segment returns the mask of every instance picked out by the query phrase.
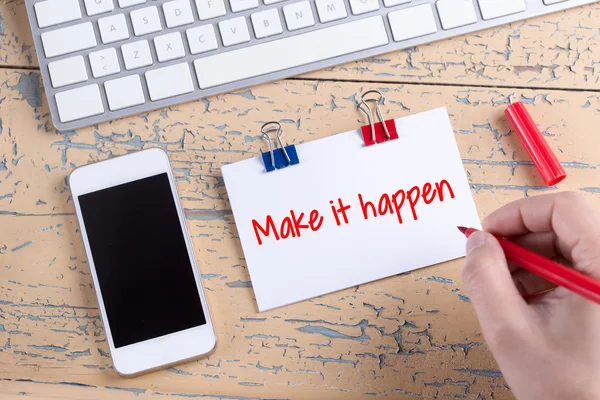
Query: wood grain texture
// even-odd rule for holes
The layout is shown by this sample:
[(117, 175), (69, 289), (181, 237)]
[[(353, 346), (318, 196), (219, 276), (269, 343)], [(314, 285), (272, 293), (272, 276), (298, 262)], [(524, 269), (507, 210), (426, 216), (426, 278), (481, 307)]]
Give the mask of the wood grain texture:
[[(213, 399), (358, 399), (375, 397), (401, 399), (480, 398), (508, 399), (512, 397), (482, 338), (472, 308), (460, 282), (460, 260), (382, 280), (265, 313), (258, 312), (219, 167), (256, 155), (264, 148), (259, 129), (262, 123), (276, 118), (284, 126), (287, 142), (300, 143), (357, 128), (365, 123), (356, 109), (356, 94), (375, 87), (386, 92), (386, 117), (399, 117), (446, 105), (481, 217), (503, 204), (524, 197), (557, 190), (545, 187), (502, 115), (507, 104), (518, 99), (527, 103), (570, 176), (559, 188), (579, 191), (600, 208), (600, 138), (596, 130), (600, 122), (600, 97), (595, 72), (577, 64), (592, 65), (599, 29), (599, 6), (586, 7), (520, 25), (517, 35), (514, 26), (390, 55), (390, 60), (355, 63), (298, 79), (286, 80), (70, 132), (59, 133), (53, 130), (38, 71), (15, 68), (35, 65), (33, 51), (27, 48), (28, 33), (22, 1), (0, 1), (3, 20), (0, 52), (0, 78), (0, 399), (147, 399), (161, 397)], [(217, 351), (209, 358), (134, 379), (119, 378), (112, 368), (69, 191), (68, 175), (75, 167), (150, 147), (165, 148), (172, 160), (218, 336)], [(488, 55), (502, 87), (481, 87), (483, 77), (466, 72), (472, 66), (446, 67), (420, 77), (404, 60), (470, 60)], [(559, 83), (547, 77), (548, 71), (513, 73), (520, 60), (551, 60), (546, 47), (562, 54), (560, 65), (577, 65), (567, 73), (557, 66)], [(360, 82), (395, 70), (388, 82)], [(498, 56), (506, 48), (506, 37), (510, 37), (510, 57)], [(449, 54), (461, 44), (470, 51)], [(403, 75), (409, 70), (416, 73), (410, 79)], [(580, 88), (575, 92), (556, 87)], [(541, 87), (534, 90), (518, 86)]]

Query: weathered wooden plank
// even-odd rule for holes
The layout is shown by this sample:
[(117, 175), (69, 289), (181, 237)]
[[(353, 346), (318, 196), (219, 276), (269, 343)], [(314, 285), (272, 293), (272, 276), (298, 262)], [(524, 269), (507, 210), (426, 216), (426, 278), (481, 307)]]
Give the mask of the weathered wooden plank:
[(25, 2), (22, 0), (0, 0), (0, 66), (38, 67), (38, 63), (36, 55), (31, 31), (25, 7)]
[[(600, 89), (598, 64), (600, 51), (600, 5), (595, 4), (510, 25), (378, 57), (317, 72), (307, 75), (311, 79), (332, 79), (395, 82), (459, 83), (468, 85), (509, 86)], [(23, 0), (0, 0), (0, 65), (21, 66), (38, 66)]]
[(570, 175), (560, 188), (598, 191), (600, 153), (592, 149), (600, 148), (600, 137), (594, 130), (600, 120), (600, 97), (592, 93), (549, 90), (484, 89), (438, 86), (349, 83), (286, 81), (260, 86), (254, 89), (212, 98), (72, 132), (58, 133), (52, 128), (44, 96), (39, 92), (39, 73), (26, 71), (0, 71), (0, 98), (4, 99), (0, 112), (0, 180), (0, 210), (7, 213), (38, 214), (73, 213), (67, 177), (73, 168), (95, 161), (158, 145), (169, 152), (176, 171), (185, 209), (197, 211), (199, 216), (207, 210), (229, 211), (225, 190), (219, 170), (222, 165), (257, 155), (267, 147), (260, 137), (260, 125), (273, 117), (283, 123), (286, 141), (300, 143), (360, 127), (365, 121), (356, 108), (356, 93), (375, 87), (385, 91), (388, 100), (385, 111), (386, 117), (399, 117), (441, 106), (448, 108), (466, 169), (474, 188), (480, 190), (501, 189), (527, 191), (529, 186), (543, 185), (522, 147), (503, 116), (503, 110), (510, 101), (519, 100), (527, 102), (551, 145), (559, 155)]

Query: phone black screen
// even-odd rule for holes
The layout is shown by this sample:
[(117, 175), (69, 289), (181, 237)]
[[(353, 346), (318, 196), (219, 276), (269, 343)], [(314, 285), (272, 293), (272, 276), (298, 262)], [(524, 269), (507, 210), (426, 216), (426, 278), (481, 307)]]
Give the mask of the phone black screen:
[(102, 295), (114, 344), (117, 348), (205, 324), (206, 320), (202, 306), (167, 174), (157, 175), (79, 196), (80, 207), (100, 287), (96, 288)]

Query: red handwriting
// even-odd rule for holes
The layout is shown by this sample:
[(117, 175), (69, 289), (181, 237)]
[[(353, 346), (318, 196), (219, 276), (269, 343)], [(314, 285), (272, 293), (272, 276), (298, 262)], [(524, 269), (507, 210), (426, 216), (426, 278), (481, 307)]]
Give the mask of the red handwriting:
[(301, 213), (298, 217), (293, 210), (290, 211), (290, 215), (284, 218), (279, 225), (279, 229), (278, 230), (271, 215), (267, 215), (264, 227), (257, 221), (253, 219), (252, 224), (257, 241), (259, 245), (263, 244), (261, 236), (266, 237), (273, 235), (277, 241), (290, 237), (300, 237), (302, 229), (303, 230), (311, 229), (313, 231), (317, 231), (322, 226), (324, 218), (319, 215), (319, 210), (313, 209), (310, 213), (307, 224), (302, 223), (305, 213)]
[[(402, 212), (406, 213), (410, 211), (410, 215), (416, 222), (419, 218), (418, 209), (424, 205), (428, 205), (437, 202), (444, 202), (448, 197), (454, 199), (455, 195), (450, 183), (446, 179), (433, 183), (428, 182), (421, 186), (414, 186), (408, 190), (400, 189), (393, 194), (383, 193), (377, 202), (370, 201), (364, 198), (362, 194), (358, 193), (358, 199), (364, 220), (367, 220), (381, 216), (395, 214), (400, 225), (404, 223)], [(304, 211), (298, 215), (292, 209), (280, 222), (276, 222), (271, 215), (267, 215), (263, 223), (253, 219), (252, 225), (256, 239), (259, 245), (263, 245), (263, 241), (268, 237), (274, 237), (276, 241), (289, 238), (301, 237), (303, 231), (309, 230), (316, 232), (322, 227), (324, 220), (317, 209), (313, 209), (306, 220)], [(347, 212), (352, 205), (345, 205), (342, 199), (338, 197), (337, 206), (333, 200), (329, 202), (337, 226), (351, 223)]]
[(341, 198), (339, 198), (338, 201), (339, 206), (336, 210), (336, 208), (333, 201), (334, 200), (330, 201), (331, 207), (337, 226), (341, 225), (339, 214), (341, 214), (344, 220), (344, 223), (348, 225), (349, 221), (346, 212), (348, 210), (352, 207), (349, 205), (344, 206)]
[(376, 217), (388, 214), (396, 214), (399, 223), (403, 224), (403, 218), (401, 212), (404, 205), (407, 201), (414, 221), (418, 220), (417, 206), (421, 199), (426, 204), (430, 204), (437, 199), (442, 203), (444, 200), (444, 189), (447, 189), (448, 193), (451, 198), (455, 197), (453, 190), (450, 184), (447, 180), (443, 180), (432, 185), (431, 183), (425, 183), (422, 188), (415, 186), (407, 191), (401, 189), (391, 196), (387, 194), (381, 195), (377, 206), (371, 201), (365, 201), (361, 193), (358, 196), (364, 220), (368, 220), (371, 216)]

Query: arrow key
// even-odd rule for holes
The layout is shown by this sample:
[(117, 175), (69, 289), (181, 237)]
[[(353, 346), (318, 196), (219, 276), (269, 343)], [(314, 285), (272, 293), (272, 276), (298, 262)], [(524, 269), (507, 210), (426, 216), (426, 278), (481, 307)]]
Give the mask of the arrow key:
[(92, 73), (94, 78), (98, 78), (119, 73), (120, 69), (119, 63), (117, 55), (115, 48), (109, 48), (103, 50), (90, 53), (89, 56)]

